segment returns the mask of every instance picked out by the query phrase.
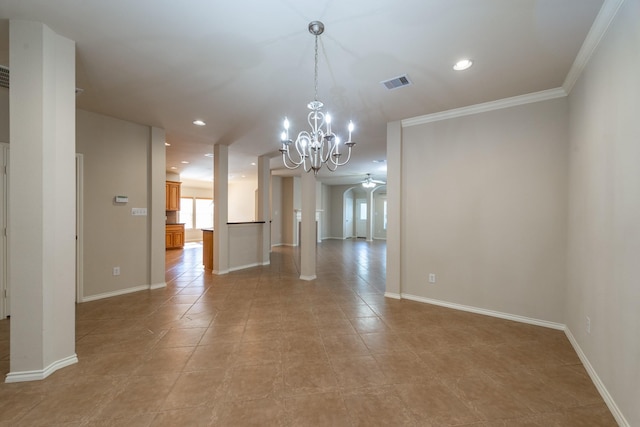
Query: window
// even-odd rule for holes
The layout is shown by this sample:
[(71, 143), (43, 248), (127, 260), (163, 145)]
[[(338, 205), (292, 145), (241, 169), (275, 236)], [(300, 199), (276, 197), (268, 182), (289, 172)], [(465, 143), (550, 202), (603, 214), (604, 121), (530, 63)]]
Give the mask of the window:
[(387, 202), (386, 198), (383, 202), (383, 229), (386, 230), (387, 228)]
[(204, 199), (196, 198), (195, 201), (196, 210), (195, 211), (195, 218), (196, 228), (200, 229), (205, 228), (212, 228), (213, 226), (214, 204), (212, 199)]
[(185, 224), (185, 229), (193, 229), (193, 198), (181, 198), (180, 201), (179, 222)]
[(367, 203), (365, 202), (360, 202), (359, 207), (359, 219), (362, 220), (367, 220)]
[(184, 223), (185, 225), (185, 229), (193, 229), (212, 228), (213, 226), (214, 204), (212, 199), (192, 197), (185, 197), (180, 200), (179, 222)]

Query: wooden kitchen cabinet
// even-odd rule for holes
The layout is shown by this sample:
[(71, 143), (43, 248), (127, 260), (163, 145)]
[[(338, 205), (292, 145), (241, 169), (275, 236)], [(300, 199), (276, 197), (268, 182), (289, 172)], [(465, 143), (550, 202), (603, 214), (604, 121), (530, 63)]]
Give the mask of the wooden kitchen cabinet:
[(184, 246), (184, 224), (166, 224), (166, 249), (183, 248)]
[(180, 207), (181, 189), (180, 191), (181, 182), (170, 181), (166, 181), (166, 211), (180, 211)]

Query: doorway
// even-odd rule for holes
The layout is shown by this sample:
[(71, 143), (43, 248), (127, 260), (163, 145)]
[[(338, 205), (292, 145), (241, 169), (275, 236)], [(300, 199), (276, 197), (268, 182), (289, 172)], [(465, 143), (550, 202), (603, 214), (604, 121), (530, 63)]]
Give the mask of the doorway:
[(344, 213), (343, 234), (343, 238), (347, 239), (354, 236), (354, 224), (353, 220), (354, 214), (354, 206), (353, 191), (349, 189), (344, 195)]

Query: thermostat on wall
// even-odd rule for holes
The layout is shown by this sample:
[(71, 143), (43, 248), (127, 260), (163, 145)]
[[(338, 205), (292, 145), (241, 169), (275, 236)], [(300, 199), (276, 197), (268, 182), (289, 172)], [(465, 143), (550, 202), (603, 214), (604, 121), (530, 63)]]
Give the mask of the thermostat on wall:
[(126, 196), (117, 195), (116, 197), (115, 195), (115, 202), (118, 203), (127, 203), (128, 201), (128, 197)]

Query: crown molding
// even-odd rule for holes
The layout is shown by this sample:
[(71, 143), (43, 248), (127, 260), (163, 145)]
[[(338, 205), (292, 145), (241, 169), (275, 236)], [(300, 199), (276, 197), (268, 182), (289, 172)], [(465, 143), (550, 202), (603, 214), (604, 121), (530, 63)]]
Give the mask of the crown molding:
[(567, 92), (561, 87), (532, 93), (474, 105), (440, 112), (412, 118), (401, 120), (402, 128), (444, 120), (482, 113), (532, 103), (563, 97), (567, 96)]
[(579, 52), (576, 57), (569, 72), (566, 77), (562, 86), (566, 93), (569, 94), (582, 73), (588, 62), (603, 38), (621, 6), (625, 0), (605, 0), (588, 33)]
[(583, 44), (574, 61), (561, 87), (513, 97), (435, 113), (401, 120), (401, 124), (403, 128), (476, 114), (563, 97), (567, 96), (580, 76), (589, 60), (599, 44), (625, 0), (605, 0), (588, 33)]

